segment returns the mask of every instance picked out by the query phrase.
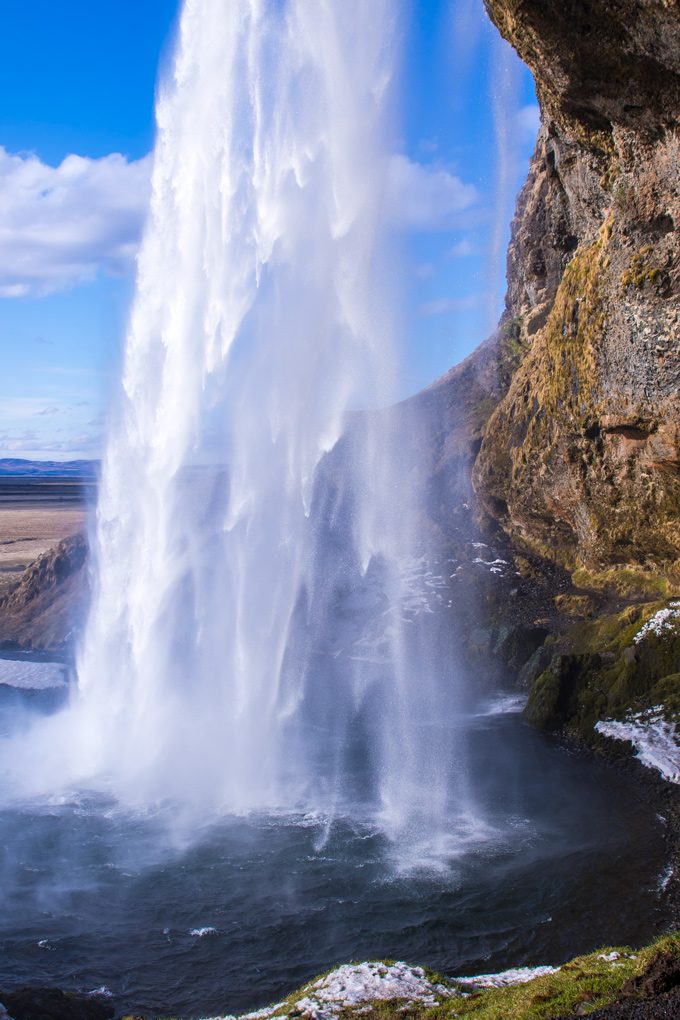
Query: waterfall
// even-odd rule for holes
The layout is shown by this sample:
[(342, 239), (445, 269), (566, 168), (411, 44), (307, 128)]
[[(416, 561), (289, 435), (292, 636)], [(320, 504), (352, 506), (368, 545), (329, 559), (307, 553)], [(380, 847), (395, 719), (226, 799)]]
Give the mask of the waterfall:
[(397, 4), (384, 0), (185, 0), (172, 73), (159, 90), (150, 213), (138, 263), (137, 285), (125, 347), (121, 397), (109, 430), (97, 510), (92, 604), (77, 664), (79, 687), (59, 749), (72, 781), (102, 782), (125, 802), (186, 804), (212, 811), (316, 811), (373, 817), (391, 833), (431, 830), (456, 814), (467, 825), (463, 740), (450, 735), (459, 693), (449, 665), (437, 659), (429, 608), (416, 591), (424, 571), (418, 525), (417, 426), (405, 410), (393, 409), (396, 350), (384, 202), (388, 187), (391, 85), (397, 54)]

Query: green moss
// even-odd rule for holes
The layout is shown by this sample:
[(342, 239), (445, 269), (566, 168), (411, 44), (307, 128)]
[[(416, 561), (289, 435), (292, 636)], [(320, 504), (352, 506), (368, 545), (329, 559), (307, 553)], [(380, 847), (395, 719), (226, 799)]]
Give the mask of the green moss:
[(468, 416), (472, 427), (473, 436), (480, 436), (484, 427), (498, 404), (498, 400), (492, 396), (485, 396), (475, 401), (470, 407)]
[(621, 718), (662, 704), (669, 719), (680, 718), (680, 675), (677, 671), (680, 660), (680, 629), (665, 631), (659, 635), (649, 634), (636, 645), (635, 638), (646, 622), (658, 611), (668, 606), (666, 601), (630, 605), (621, 612), (574, 624), (557, 644), (551, 664), (538, 678), (532, 687), (525, 712), (530, 723), (549, 731), (564, 730), (588, 743), (599, 745), (602, 740), (594, 730), (595, 722), (605, 718)]
[[(482, 988), (464, 996), (456, 994), (455, 982), (425, 968), (429, 981), (449, 987), (454, 994), (434, 1007), (400, 999), (380, 1000), (344, 1008), (337, 1015), (340, 1020), (381, 1020), (411, 1018), (418, 1020), (451, 1020), (458, 1017), (476, 1020), (551, 1020), (577, 1012), (586, 1015), (621, 998), (622, 994), (630, 990), (634, 981), (643, 976), (661, 962), (680, 959), (680, 933), (671, 933), (656, 940), (650, 945), (638, 951), (625, 947), (605, 947), (567, 962), (554, 973), (537, 977), (526, 984), (495, 989)], [(272, 1017), (305, 1015), (295, 1009), (298, 1001), (313, 991), (312, 986), (327, 975), (327, 971), (290, 995), (279, 1005)], [(123, 1020), (145, 1020), (136, 1014), (128, 1016)], [(606, 959), (612, 952), (619, 955), (615, 960)]]
[(661, 678), (652, 688), (649, 699), (652, 704), (663, 704), (666, 718), (680, 724), (680, 673), (676, 672)]
[(672, 597), (680, 586), (679, 582), (674, 580), (674, 573), (672, 569), (663, 573), (658, 568), (652, 569), (635, 565), (614, 566), (598, 571), (589, 570), (584, 567), (577, 568), (571, 576), (575, 586), (582, 589), (590, 589), (600, 592), (613, 592), (625, 598), (651, 596)]
[(601, 659), (597, 653), (586, 652), (581, 654), (556, 654), (550, 666), (539, 676), (532, 688), (525, 710), (526, 716), (531, 723), (544, 730), (554, 731), (563, 727), (565, 723), (579, 713), (584, 678), (592, 676), (600, 667)]
[(646, 245), (638, 250), (631, 259), (630, 266), (621, 274), (621, 289), (624, 293), (628, 287), (642, 288), (648, 282), (654, 285), (662, 271), (659, 267), (652, 265), (649, 258), (653, 251), (652, 245)]
[[(576, 1011), (585, 1015), (616, 1000), (626, 982), (645, 972), (659, 955), (680, 957), (680, 937), (674, 934), (666, 937), (636, 955), (627, 946), (616, 950), (606, 949), (577, 958), (566, 964), (556, 973), (539, 977), (524, 985), (483, 991), (462, 1002), (451, 1000), (422, 1014), (428, 1018), (469, 1017), (479, 1020), (548, 1020), (569, 1015)], [(615, 965), (601, 958), (614, 950), (621, 954)]]
[(558, 611), (570, 617), (579, 618), (584, 618), (591, 617), (595, 611), (595, 603), (591, 596), (584, 594), (560, 594), (554, 598), (555, 605)]
[[(680, 937), (673, 933), (658, 940), (650, 946), (636, 953), (628, 947), (606, 947), (590, 954), (576, 958), (565, 964), (555, 973), (538, 977), (523, 985), (493, 989), (481, 989), (465, 997), (453, 996), (433, 1007), (401, 1000), (377, 1001), (343, 1009), (338, 1016), (343, 1020), (361, 1016), (367, 1020), (410, 1017), (420, 1020), (446, 1020), (457, 1017), (479, 1020), (546, 1020), (572, 1014), (576, 1010), (584, 1015), (617, 1000), (625, 984), (646, 972), (661, 957), (680, 957)], [(294, 1003), (310, 990), (307, 986), (286, 1000), (280, 1011), (294, 1015)], [(616, 951), (620, 957), (613, 961), (602, 958)], [(437, 982), (448, 983), (438, 975), (431, 975)]]
[(530, 345), (522, 330), (522, 318), (515, 318), (502, 325), (498, 341), (497, 355), (499, 387), (502, 393), (506, 392), (516, 371), (528, 350)]
[[(606, 219), (595, 242), (578, 249), (566, 267), (545, 326), (532, 338), (531, 348), (522, 355), (507, 393), (489, 420), (474, 472), (474, 485), (486, 509), (512, 537), (514, 543), (570, 571), (581, 569), (584, 580), (574, 578), (578, 587), (614, 592), (627, 598), (670, 594), (680, 574), (677, 520), (680, 515), (680, 476), (670, 469), (648, 470), (652, 446), (646, 442), (664, 420), (665, 408), (659, 408), (659, 422), (646, 421), (639, 443), (602, 425), (606, 415), (611, 413), (611, 394), (602, 384), (602, 353), (612, 301), (612, 252), (618, 241), (612, 234), (612, 219)], [(635, 254), (625, 280), (632, 287), (656, 278), (652, 250), (648, 245)], [(513, 323), (502, 341), (512, 354)]]

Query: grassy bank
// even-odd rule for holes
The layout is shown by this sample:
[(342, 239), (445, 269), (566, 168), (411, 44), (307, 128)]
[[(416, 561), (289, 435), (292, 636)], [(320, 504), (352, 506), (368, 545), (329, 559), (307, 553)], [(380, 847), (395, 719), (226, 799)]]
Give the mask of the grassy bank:
[[(245, 1015), (253, 1020), (282, 1020), (286, 1018), (329, 1020), (404, 1020), (452, 1020), (457, 1017), (478, 1020), (553, 1020), (588, 1015), (615, 1002), (664, 1004), (668, 993), (680, 988), (680, 936), (679, 932), (665, 935), (640, 951), (625, 947), (606, 947), (572, 960), (549, 973), (540, 973), (522, 983), (497, 987), (487, 986), (494, 978), (451, 979), (423, 968), (413, 968), (390, 961), (341, 967), (311, 981), (274, 1006)], [(146, 1020), (131, 1015), (124, 1020)]]

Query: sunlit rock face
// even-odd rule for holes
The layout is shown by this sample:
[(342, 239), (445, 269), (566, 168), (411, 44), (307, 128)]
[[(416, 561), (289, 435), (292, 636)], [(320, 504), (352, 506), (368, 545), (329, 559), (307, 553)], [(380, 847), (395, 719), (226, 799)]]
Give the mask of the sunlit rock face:
[(680, 466), (678, 386), (680, 382), (680, 271), (676, 227), (680, 214), (680, 141), (677, 132), (680, 89), (680, 19), (676, 6), (662, 2), (517, 3), (512, 0), (488, 0), (489, 14), (535, 73), (543, 121), (527, 181), (519, 198), (508, 259), (508, 294), (498, 340), (498, 371), (507, 391), (487, 423), (473, 481), (485, 509), (515, 540), (571, 569), (634, 566), (636, 570), (676, 577), (680, 546)]
[(0, 642), (23, 647), (42, 648), (67, 647), (86, 615), (88, 590), (86, 565), (88, 550), (84, 535), (77, 535), (64, 540), (30, 564), (10, 593), (0, 599)]

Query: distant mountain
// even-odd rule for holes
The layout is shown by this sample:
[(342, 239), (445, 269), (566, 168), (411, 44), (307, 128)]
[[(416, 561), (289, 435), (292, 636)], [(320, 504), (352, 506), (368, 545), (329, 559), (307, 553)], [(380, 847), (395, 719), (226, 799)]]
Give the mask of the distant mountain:
[(5, 458), (0, 458), (0, 476), (33, 477), (57, 477), (90, 478), (97, 475), (99, 468), (99, 461), (91, 460), (78, 460), (61, 462), (57, 461), (33, 461), (21, 459)]

